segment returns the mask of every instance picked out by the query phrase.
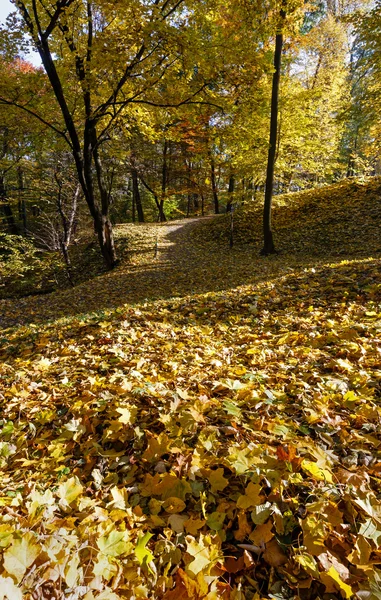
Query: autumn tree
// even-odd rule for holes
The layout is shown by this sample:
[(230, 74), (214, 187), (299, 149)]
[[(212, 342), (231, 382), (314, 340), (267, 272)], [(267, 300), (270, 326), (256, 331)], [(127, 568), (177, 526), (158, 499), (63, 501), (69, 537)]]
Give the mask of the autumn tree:
[[(52, 90), (61, 112), (63, 123), (59, 128), (44, 118), (47, 125), (52, 126), (63, 138), (72, 152), (80, 184), (92, 217), (102, 253), (108, 267), (112, 268), (117, 261), (110, 215), (111, 194), (106, 184), (102, 155), (102, 146), (114, 133), (116, 124), (125, 117), (129, 107), (135, 104), (162, 105), (178, 105), (207, 100), (206, 82), (203, 75), (195, 72), (193, 62), (184, 58), (184, 48), (191, 46), (193, 32), (188, 24), (192, 7), (186, 9), (184, 0), (157, 0), (151, 4), (139, 1), (133, 5), (126, 1), (113, 5), (103, 0), (60, 0), (50, 3), (16, 0), (16, 5), (25, 27), (38, 51)], [(1, 102), (16, 104), (15, 100), (3, 96)], [(176, 93), (173, 87), (177, 82)]]
[(275, 159), (278, 128), (278, 112), (281, 59), (283, 43), (283, 30), (286, 13), (284, 2), (279, 11), (279, 23), (277, 32), (275, 37), (274, 70), (272, 82), (271, 107), (270, 124), (270, 131), (268, 157), (266, 176), (263, 224), (264, 245), (261, 251), (262, 256), (274, 253), (275, 251), (271, 226), (271, 209), (273, 190)]

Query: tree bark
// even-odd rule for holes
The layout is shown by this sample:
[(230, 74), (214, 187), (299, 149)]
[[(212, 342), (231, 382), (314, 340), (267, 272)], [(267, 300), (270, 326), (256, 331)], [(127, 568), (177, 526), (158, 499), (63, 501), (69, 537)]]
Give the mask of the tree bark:
[[(146, 188), (153, 196), (157, 209), (158, 209), (159, 221), (166, 221), (166, 219), (165, 215), (163, 211), (163, 207), (159, 201), (158, 196), (142, 176), (141, 173), (139, 176), (140, 180)], [(160, 220), (160, 214), (162, 218)]]
[(23, 226), (23, 231), (24, 235), (27, 235), (27, 219), (25, 199), (23, 194), (24, 190), (24, 184), (23, 173), (20, 165), (17, 170), (18, 185), (19, 195), (19, 216), (22, 222)]
[(166, 195), (166, 191), (168, 178), (168, 167), (167, 160), (168, 144), (166, 140), (164, 140), (163, 153), (162, 179), (161, 196), (159, 206), (159, 222), (165, 222), (166, 218), (164, 212), (164, 203)]
[(9, 232), (12, 234), (18, 234), (18, 228), (15, 221), (13, 214), (12, 209), (8, 200), (3, 175), (0, 175), (0, 206), (4, 215), (8, 228)]
[(264, 245), (260, 254), (265, 256), (271, 254), (276, 253), (271, 225), (271, 214), (274, 179), (274, 173), (277, 144), (278, 116), (279, 94), (280, 73), (283, 42), (283, 34), (282, 27), (286, 14), (284, 10), (280, 10), (280, 29), (276, 35), (274, 59), (274, 70), (272, 84), (270, 127), (270, 134), (267, 166), (265, 190), (265, 194), (263, 218), (263, 227)]
[(233, 174), (231, 174), (229, 178), (228, 191), (228, 201), (226, 207), (226, 213), (231, 212), (233, 203), (233, 197), (235, 186), (235, 178)]
[(212, 190), (214, 205), (214, 210), (215, 214), (219, 214), (219, 201), (216, 182), (215, 167), (214, 159), (211, 155), (210, 159), (211, 179)]
[(133, 193), (134, 201), (136, 208), (138, 216), (138, 221), (140, 222), (144, 222), (144, 214), (141, 199), (139, 187), (138, 174), (136, 168), (133, 168), (131, 172), (132, 176), (133, 189)]

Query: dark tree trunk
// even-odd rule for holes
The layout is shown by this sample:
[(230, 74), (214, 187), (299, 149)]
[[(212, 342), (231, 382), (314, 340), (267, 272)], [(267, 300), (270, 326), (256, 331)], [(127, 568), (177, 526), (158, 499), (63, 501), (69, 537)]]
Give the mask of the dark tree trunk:
[(18, 204), (20, 221), (21, 219), (23, 226), (23, 232), (25, 236), (27, 233), (27, 220), (26, 207), (24, 195), (24, 186), (23, 173), (21, 167), (18, 167), (17, 172), (18, 181), (19, 197), (19, 202)]
[(136, 219), (136, 207), (135, 196), (132, 192), (132, 222), (135, 223)]
[(97, 213), (95, 221), (95, 229), (97, 234), (98, 240), (102, 255), (106, 263), (109, 268), (113, 268), (117, 265), (116, 254), (114, 244), (112, 225), (110, 220), (108, 216), (103, 214)]
[(133, 193), (134, 203), (136, 207), (139, 222), (144, 222), (144, 215), (139, 186), (138, 174), (136, 168), (133, 168), (131, 172), (132, 174)]
[(0, 206), (3, 213), (10, 233), (13, 234), (18, 234), (18, 228), (15, 221), (11, 207), (8, 200), (4, 181), (4, 177), (0, 174)]
[(211, 174), (211, 181), (213, 197), (214, 205), (214, 210), (215, 214), (219, 214), (219, 201), (217, 189), (216, 178), (215, 169), (215, 165), (213, 157), (211, 156), (210, 162)]
[(235, 186), (235, 178), (233, 174), (231, 174), (229, 179), (228, 192), (228, 199), (226, 207), (226, 213), (231, 212), (233, 203), (233, 197)]
[(283, 43), (283, 37), (282, 26), (286, 15), (283, 9), (280, 12), (280, 30), (276, 35), (274, 61), (274, 71), (272, 85), (271, 107), (270, 128), (270, 134), (267, 166), (265, 190), (265, 195), (263, 219), (263, 223), (264, 245), (261, 251), (261, 255), (267, 255), (276, 253), (271, 226), (271, 214), (274, 178), (275, 159), (277, 146), (278, 112), (281, 59)]
[(163, 153), (162, 179), (161, 194), (159, 205), (159, 213), (158, 218), (159, 222), (165, 222), (166, 218), (164, 212), (164, 202), (166, 197), (166, 193), (168, 177), (168, 165), (167, 158), (168, 148), (168, 144), (166, 140), (164, 140)]
[(167, 220), (166, 219), (161, 202), (159, 200), (158, 196), (155, 192), (140, 174), (139, 176), (140, 180), (146, 188), (153, 196), (156, 206), (158, 209), (158, 221), (161, 222), (161, 221), (165, 222)]
[(356, 132), (353, 151), (349, 156), (347, 172), (347, 177), (351, 177), (355, 175), (355, 161), (357, 149), (358, 137), (358, 132)]

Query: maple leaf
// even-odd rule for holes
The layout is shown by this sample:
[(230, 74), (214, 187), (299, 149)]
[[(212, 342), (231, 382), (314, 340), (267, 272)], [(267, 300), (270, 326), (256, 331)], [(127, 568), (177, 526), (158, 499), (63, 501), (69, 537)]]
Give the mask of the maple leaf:
[(133, 547), (129, 541), (129, 537), (127, 531), (111, 531), (109, 534), (101, 537), (97, 540), (97, 545), (103, 554), (108, 557), (115, 557), (131, 552)]
[(36, 542), (36, 536), (30, 532), (26, 532), (21, 539), (14, 539), (11, 545), (4, 554), (4, 567), (7, 572), (8, 573), (16, 578), (17, 582), (21, 581), (27, 570), (34, 562), (41, 550), (39, 545)]

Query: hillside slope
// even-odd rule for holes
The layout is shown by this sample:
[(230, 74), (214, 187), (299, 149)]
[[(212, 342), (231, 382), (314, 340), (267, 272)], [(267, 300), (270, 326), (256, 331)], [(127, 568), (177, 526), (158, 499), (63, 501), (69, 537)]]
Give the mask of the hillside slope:
[[(273, 206), (273, 226), (277, 250), (287, 255), (300, 254), (315, 256), (356, 255), (381, 252), (381, 178), (377, 177), (364, 182), (348, 180), (329, 186), (274, 197)], [(234, 240), (237, 245), (251, 244), (260, 249), (262, 242), (262, 202), (256, 201), (240, 208), (234, 213)], [(228, 240), (229, 233), (227, 224), (223, 221), (214, 223), (213, 234), (216, 239)]]

